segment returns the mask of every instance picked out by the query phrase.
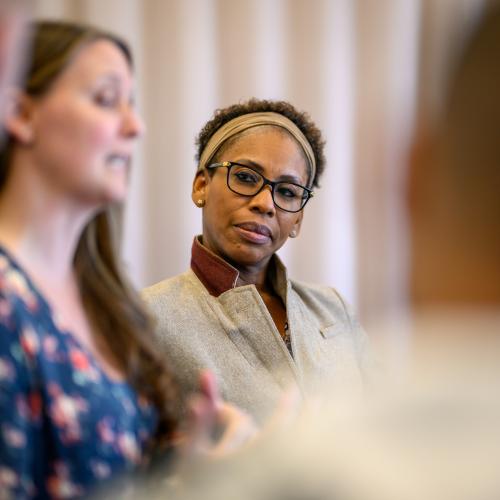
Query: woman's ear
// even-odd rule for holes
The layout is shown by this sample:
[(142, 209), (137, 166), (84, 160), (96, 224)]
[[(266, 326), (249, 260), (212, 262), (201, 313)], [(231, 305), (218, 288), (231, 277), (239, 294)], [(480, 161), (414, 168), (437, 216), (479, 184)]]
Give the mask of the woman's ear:
[(196, 206), (201, 207), (205, 206), (206, 200), (206, 190), (208, 183), (208, 178), (206, 170), (202, 170), (196, 174), (193, 182), (192, 193), (192, 199)]
[(12, 137), (18, 142), (25, 145), (29, 145), (33, 141), (34, 133), (33, 123), (34, 107), (33, 99), (23, 92), (14, 88), (6, 92), (5, 99), (5, 113), (4, 126), (6, 133)]
[(303, 218), (303, 210), (301, 210), (301, 211), (297, 213), (297, 217), (295, 222), (289, 234), (289, 237), (294, 238), (295, 238), (299, 235), (302, 222)]

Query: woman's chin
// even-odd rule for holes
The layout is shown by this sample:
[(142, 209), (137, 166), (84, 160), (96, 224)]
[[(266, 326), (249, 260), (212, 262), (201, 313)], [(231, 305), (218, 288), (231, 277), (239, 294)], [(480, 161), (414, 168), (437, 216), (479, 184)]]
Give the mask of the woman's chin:
[(122, 185), (120, 186), (113, 186), (108, 188), (104, 190), (102, 198), (103, 203), (107, 205), (108, 204), (120, 204), (125, 202), (127, 198), (128, 194), (128, 185)]
[(253, 267), (267, 264), (274, 252), (270, 249), (266, 249), (261, 246), (243, 244), (239, 244), (236, 251), (230, 252), (228, 256), (236, 267)]
[(71, 193), (73, 203), (77, 202), (86, 211), (91, 210), (92, 212), (101, 211), (112, 205), (121, 205), (127, 200), (127, 189), (114, 187), (112, 189), (108, 188), (79, 190), (81, 191)]

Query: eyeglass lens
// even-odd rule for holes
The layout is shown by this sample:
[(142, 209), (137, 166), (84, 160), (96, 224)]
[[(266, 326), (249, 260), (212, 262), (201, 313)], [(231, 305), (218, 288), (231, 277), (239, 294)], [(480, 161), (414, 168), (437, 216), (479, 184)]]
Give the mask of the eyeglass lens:
[[(232, 164), (229, 170), (228, 177), (228, 187), (236, 193), (241, 195), (252, 196), (258, 193), (264, 184), (264, 178), (256, 171), (247, 167)], [(308, 194), (305, 189), (297, 185), (286, 182), (279, 182), (274, 185), (272, 196), (274, 202), (279, 208), (290, 211), (296, 211), (300, 210), (307, 200)]]

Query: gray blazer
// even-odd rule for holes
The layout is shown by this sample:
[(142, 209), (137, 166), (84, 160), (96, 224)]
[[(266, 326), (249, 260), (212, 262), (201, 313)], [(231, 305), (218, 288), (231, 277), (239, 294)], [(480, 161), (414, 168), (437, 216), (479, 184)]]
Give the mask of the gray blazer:
[(277, 259), (277, 268), (275, 288), (282, 298), (286, 306), (293, 354), (292, 358), (255, 286), (251, 285), (233, 288), (214, 298), (209, 293), (192, 270), (158, 283), (144, 290), (143, 295), (157, 321), (158, 342), (184, 394), (197, 390), (199, 370), (209, 369), (217, 376), (222, 397), (247, 411), (260, 421), (274, 408), (283, 390), (295, 381), (306, 395), (319, 391), (360, 390), (363, 386), (370, 362), (365, 334), (341, 297), (334, 289), (325, 286), (309, 285), (287, 279), (285, 266)]

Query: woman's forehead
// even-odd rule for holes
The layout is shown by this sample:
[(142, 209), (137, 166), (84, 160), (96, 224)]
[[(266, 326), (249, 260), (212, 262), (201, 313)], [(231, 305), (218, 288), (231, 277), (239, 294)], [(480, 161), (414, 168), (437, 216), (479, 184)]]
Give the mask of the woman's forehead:
[(131, 73), (131, 68), (126, 56), (117, 44), (111, 40), (104, 38), (98, 38), (84, 43), (75, 53), (72, 60), (73, 64), (101, 67), (108, 69), (117, 71), (119, 70), (129, 74)]
[(113, 42), (105, 38), (96, 39), (83, 41), (73, 52), (69, 57), (64, 67), (54, 81), (51, 87), (56, 88), (60, 85), (64, 85), (69, 81), (82, 83), (92, 81), (105, 75), (114, 79), (132, 84), (133, 80), (132, 70), (128, 61), (125, 55), (119, 47)]
[(243, 131), (228, 140), (222, 147), (218, 156), (230, 154), (239, 154), (256, 155), (260, 157), (272, 159), (280, 159), (288, 163), (306, 164), (306, 157), (301, 147), (291, 134), (281, 127), (270, 125), (260, 125)]

